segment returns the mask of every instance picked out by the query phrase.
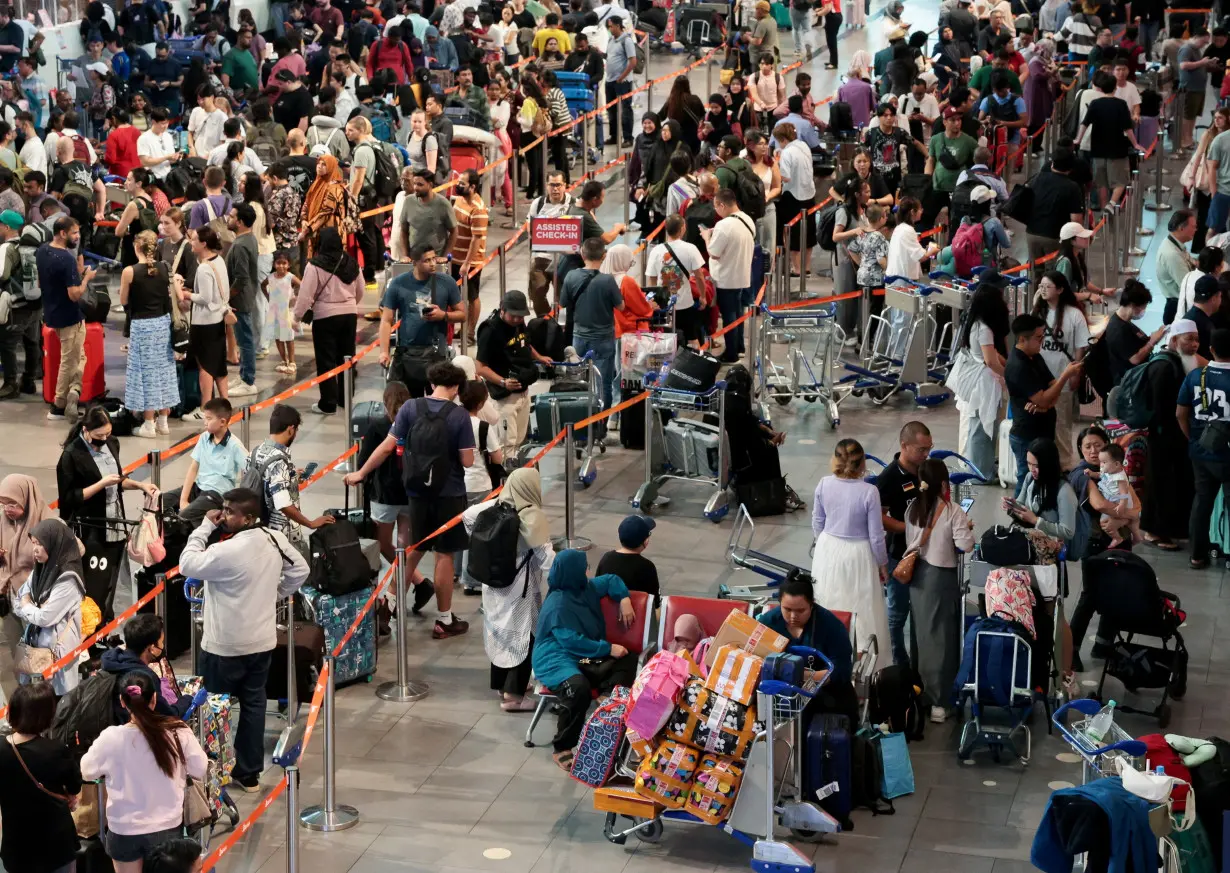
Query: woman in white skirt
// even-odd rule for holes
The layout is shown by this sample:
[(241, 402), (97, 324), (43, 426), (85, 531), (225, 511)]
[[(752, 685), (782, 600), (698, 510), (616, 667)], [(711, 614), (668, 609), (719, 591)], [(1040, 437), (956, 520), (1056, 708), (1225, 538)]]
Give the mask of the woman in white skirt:
[(878, 653), (876, 669), (892, 664), (887, 613), (883, 584), (887, 578), (887, 554), (879, 494), (875, 486), (863, 480), (865, 472), (865, 454), (860, 442), (844, 438), (836, 446), (831, 463), (833, 475), (823, 478), (816, 487), (812, 525), (816, 538), (812, 567), (816, 601), (828, 610), (854, 612), (857, 656), (867, 651), (874, 636)]
[(179, 404), (180, 398), (172, 344), (171, 323), (172, 299), (168, 265), (158, 260), (156, 233), (142, 230), (133, 241), (138, 264), (124, 268), (121, 275), (120, 301), (126, 308), (131, 319), (130, 348), (127, 360), (124, 404), (134, 413), (143, 414), (145, 420), (134, 432), (135, 436), (149, 438), (170, 433), (168, 418), (170, 408)]

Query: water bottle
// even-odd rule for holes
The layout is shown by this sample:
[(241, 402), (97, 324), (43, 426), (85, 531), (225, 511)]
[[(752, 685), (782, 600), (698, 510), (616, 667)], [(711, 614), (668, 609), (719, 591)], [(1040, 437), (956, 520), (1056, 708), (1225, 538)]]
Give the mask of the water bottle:
[(1092, 718), (1086, 731), (1086, 735), (1093, 741), (1101, 743), (1109, 734), (1113, 725), (1113, 712), (1117, 702), (1112, 699)]

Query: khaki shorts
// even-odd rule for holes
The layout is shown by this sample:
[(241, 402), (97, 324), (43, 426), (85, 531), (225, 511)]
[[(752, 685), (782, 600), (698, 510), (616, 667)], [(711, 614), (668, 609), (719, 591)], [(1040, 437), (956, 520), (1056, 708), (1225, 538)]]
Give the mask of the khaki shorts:
[(1094, 157), (1092, 161), (1092, 170), (1095, 186), (1111, 189), (1126, 186), (1130, 179), (1130, 168), (1128, 158), (1115, 159)]
[(1188, 91), (1184, 93), (1184, 102), (1183, 106), (1184, 118), (1188, 120), (1197, 120), (1202, 114), (1204, 109), (1205, 95), (1203, 91)]

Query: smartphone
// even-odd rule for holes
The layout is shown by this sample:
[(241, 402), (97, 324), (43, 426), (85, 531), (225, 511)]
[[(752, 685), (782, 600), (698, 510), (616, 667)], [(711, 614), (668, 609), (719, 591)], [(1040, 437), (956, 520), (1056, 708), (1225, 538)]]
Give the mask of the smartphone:
[(301, 472), (301, 478), (305, 479), (310, 478), (319, 467), (318, 462), (310, 462), (305, 466)]
[(968, 513), (972, 507), (975, 501), (973, 497), (968, 497), (960, 500), (960, 508), (966, 513)]
[(428, 305), (422, 307), (421, 312), (422, 316), (426, 317), (430, 315), (434, 309), (434, 305)]

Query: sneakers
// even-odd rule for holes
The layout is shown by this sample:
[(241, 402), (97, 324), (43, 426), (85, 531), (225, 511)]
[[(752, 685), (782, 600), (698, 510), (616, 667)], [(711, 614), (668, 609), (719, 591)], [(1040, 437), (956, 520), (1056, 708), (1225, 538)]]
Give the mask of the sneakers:
[(22, 378), (20, 389), (20, 393), (24, 395), (34, 395), (38, 393), (37, 386), (35, 380)]
[(169, 425), (168, 417), (160, 415), (156, 417), (156, 432), (161, 435), (169, 435), (171, 431)]
[(78, 389), (73, 388), (68, 391), (64, 413), (65, 418), (74, 422), (77, 420), (79, 411), (80, 393)]
[(14, 398), (18, 396), (20, 392), (17, 383), (8, 383), (0, 387), (0, 400), (5, 400)]
[(254, 775), (243, 777), (235, 777), (233, 780), (242, 790), (248, 793), (259, 793), (261, 789), (258, 776)]
[(204, 421), (204, 416), (203, 412), (198, 406), (198, 408), (182, 415), (180, 420), (187, 421)]
[(233, 387), (229, 387), (229, 396), (234, 397), (256, 396), (259, 393), (258, 388), (253, 384), (249, 384), (241, 381), (238, 385)]
[(930, 722), (937, 724), (942, 724), (947, 720), (948, 714), (946, 708), (939, 706), (932, 706), (930, 710)]
[(65, 410), (53, 405), (49, 410), (46, 417), (48, 421), (62, 422), (66, 420)]
[(435, 590), (434, 585), (431, 580), (424, 579), (424, 581), (414, 586), (412, 613), (419, 616), (424, 606), (431, 601), (435, 594)]
[(157, 433), (156, 426), (153, 420), (145, 420), (143, 424), (133, 430), (132, 436), (149, 439), (153, 439), (157, 437)]
[(297, 371), (297, 365), (293, 362), (284, 362), (275, 366), (275, 371), (281, 373), (289, 375), (294, 375)]
[(313, 403), (310, 408), (312, 412), (324, 416), (330, 416), (336, 414), (336, 410), (330, 411), (325, 411), (319, 407), (319, 403)]
[(459, 619), (454, 615), (451, 622), (447, 624), (437, 620), (434, 625), (432, 635), (433, 639), (440, 639), (458, 636), (466, 633), (469, 627), (469, 623)]

